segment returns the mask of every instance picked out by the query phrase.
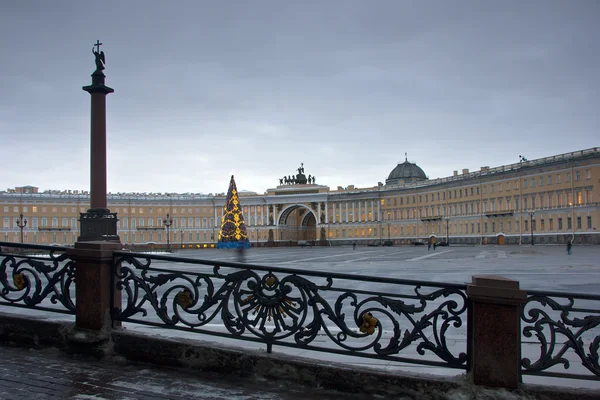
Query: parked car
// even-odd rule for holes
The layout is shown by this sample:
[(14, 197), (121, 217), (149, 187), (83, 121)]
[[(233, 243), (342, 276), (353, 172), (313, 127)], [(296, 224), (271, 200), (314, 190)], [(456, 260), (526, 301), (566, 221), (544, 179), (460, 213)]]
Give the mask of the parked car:
[(298, 243), (298, 245), (302, 247), (306, 247), (307, 246), (312, 247), (312, 244), (308, 241), (303, 240), (299, 240)]
[(437, 246), (449, 246), (448, 242), (442, 241), (443, 242), (439, 242), (438, 241)]
[(412, 244), (416, 246), (421, 245), (425, 245), (425, 241), (421, 239), (417, 239), (412, 242)]

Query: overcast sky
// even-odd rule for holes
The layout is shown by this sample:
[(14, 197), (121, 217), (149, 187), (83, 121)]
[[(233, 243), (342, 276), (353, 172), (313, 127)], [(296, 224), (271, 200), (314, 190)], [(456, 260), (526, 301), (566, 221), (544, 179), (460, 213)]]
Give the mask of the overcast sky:
[(239, 189), (260, 192), (276, 186), (280, 177), (293, 174), (303, 161), (306, 174), (316, 175), (316, 182), (333, 188), (353, 184), (359, 187), (377, 186), (404, 157), (418, 164), (430, 178), (450, 176), (453, 170), (518, 163), (519, 153), (530, 159), (599, 146), (600, 110), (600, 0), (350, 1), (101, 1), (56, 1), (0, 0), (0, 126), (3, 172), (0, 178), (0, 190), (29, 184), (44, 189), (89, 189), (90, 95), (80, 88), (90, 83), (95, 66), (91, 48), (98, 38), (106, 55), (106, 83), (116, 91), (107, 98), (108, 191), (225, 193), (233, 172)]

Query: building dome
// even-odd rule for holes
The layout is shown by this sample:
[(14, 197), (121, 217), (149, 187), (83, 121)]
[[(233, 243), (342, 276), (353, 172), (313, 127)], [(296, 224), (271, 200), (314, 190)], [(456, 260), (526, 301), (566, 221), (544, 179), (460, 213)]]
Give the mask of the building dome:
[(423, 170), (419, 166), (414, 163), (409, 162), (406, 158), (405, 163), (398, 164), (390, 173), (386, 181), (386, 185), (390, 185), (406, 183), (421, 181), (423, 181), (428, 179)]

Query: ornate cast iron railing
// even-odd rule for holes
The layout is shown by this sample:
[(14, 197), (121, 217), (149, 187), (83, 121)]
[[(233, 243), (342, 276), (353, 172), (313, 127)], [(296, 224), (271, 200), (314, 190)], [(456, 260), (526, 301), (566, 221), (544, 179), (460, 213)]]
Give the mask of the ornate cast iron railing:
[(40, 310), (70, 314), (75, 314), (75, 280), (75, 263), (65, 255), (66, 247), (24, 244), (0, 242), (0, 304), (18, 307), (33, 308)]
[[(528, 291), (528, 298), (521, 311), (522, 339), (522, 351), (521, 370), (522, 374), (597, 380), (600, 379), (599, 355), (600, 341), (600, 296), (592, 295), (538, 291)], [(533, 344), (539, 345), (540, 353), (538, 359), (529, 357)], [(560, 372), (571, 367), (576, 371), (568, 373)], [(529, 338), (534, 339), (532, 343)]]
[(116, 252), (114, 260), (113, 287), (122, 293), (122, 303), (113, 307), (113, 320), (149, 325), (262, 343), (270, 353), (274, 345), (362, 357), (463, 369), (467, 369), (466, 322), (468, 304), (465, 285), (436, 283), (366, 276), (309, 271), (138, 253)]

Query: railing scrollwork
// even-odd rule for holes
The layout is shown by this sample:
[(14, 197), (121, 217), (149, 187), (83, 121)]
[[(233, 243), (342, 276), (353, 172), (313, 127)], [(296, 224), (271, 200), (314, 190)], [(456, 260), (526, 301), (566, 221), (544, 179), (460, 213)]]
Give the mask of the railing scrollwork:
[[(458, 352), (447, 344), (446, 337), (449, 329), (460, 333), (465, 330), (467, 303), (465, 289), (462, 285), (426, 283), (422, 282), (294, 270), (261, 266), (168, 257), (168, 260), (198, 266), (185, 272), (167, 270), (159, 264), (166, 256), (118, 252), (115, 261), (115, 288), (122, 291), (122, 307), (115, 306), (113, 316), (116, 320), (170, 327), (174, 329), (190, 330), (264, 343), (269, 352), (277, 345), (344, 354), (466, 369), (466, 349)], [(411, 358), (405, 350), (412, 346), (423, 358)], [(221, 326), (222, 330), (214, 330), (214, 326)]]
[[(10, 305), (71, 314), (75, 313), (74, 293), (75, 265), (73, 261), (68, 258), (65, 252), (66, 248), (50, 246), (12, 244), (10, 247), (3, 246), (3, 250), (0, 254), (0, 300)], [(52, 306), (58, 304), (62, 307), (57, 308)]]
[[(574, 377), (582, 379), (598, 379), (600, 372), (599, 358), (600, 354), (600, 312), (599, 304), (600, 296), (546, 292), (529, 292), (527, 302), (522, 308), (521, 317), (523, 338), (536, 338), (539, 345), (540, 353), (538, 358), (523, 357), (521, 363), (522, 373), (562, 377)], [(580, 364), (583, 368), (577, 367), (578, 371), (571, 373), (557, 372), (553, 367), (562, 366), (562, 370), (566, 370)], [(580, 362), (575, 363), (569, 354), (575, 355)]]

